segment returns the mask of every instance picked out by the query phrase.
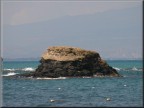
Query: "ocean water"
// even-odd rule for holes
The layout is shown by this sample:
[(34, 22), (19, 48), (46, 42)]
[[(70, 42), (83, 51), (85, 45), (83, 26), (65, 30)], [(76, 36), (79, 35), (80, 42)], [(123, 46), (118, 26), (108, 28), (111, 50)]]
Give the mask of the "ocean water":
[(35, 70), (39, 64), (39, 62), (37, 61), (4, 61), (3, 66), (3, 106), (6, 107), (62, 107), (142, 107), (143, 105), (143, 74), (142, 61), (140, 60), (110, 60), (108, 61), (107, 61), (109, 65), (115, 68), (120, 74), (124, 76), (125, 77), (101, 77), (91, 78), (87, 77), (83, 78), (69, 78), (47, 79), (43, 79), (37, 78), (39, 79), (27, 78), (17, 78), (9, 77), (16, 74), (20, 74), (28, 72), (31, 72)]

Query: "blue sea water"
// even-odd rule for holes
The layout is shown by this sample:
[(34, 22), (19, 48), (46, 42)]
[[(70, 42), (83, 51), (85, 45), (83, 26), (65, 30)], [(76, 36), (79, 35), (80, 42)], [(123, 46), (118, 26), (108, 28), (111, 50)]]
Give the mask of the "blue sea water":
[(143, 75), (142, 60), (110, 60), (106, 62), (111, 66), (115, 68), (120, 74), (124, 76), (125, 77), (111, 77), (81, 78), (70, 78), (48, 79), (35, 79), (31, 78), (27, 79), (21, 78), (16, 78), (8, 77), (16, 74), (20, 74), (26, 72), (31, 72), (35, 70), (40, 63), (37, 61), (4, 61), (3, 66), (3, 106), (6, 107), (57, 107), (55, 106), (62, 107), (79, 107), (77, 106), (84, 107), (142, 107), (143, 105)]

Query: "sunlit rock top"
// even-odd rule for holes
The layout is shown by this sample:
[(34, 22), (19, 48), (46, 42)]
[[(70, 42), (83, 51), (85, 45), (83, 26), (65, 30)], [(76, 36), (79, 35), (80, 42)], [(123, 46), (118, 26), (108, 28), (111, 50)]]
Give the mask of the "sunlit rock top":
[(46, 60), (48, 59), (60, 61), (71, 61), (83, 59), (86, 57), (91, 56), (95, 56), (99, 57), (99, 54), (97, 52), (93, 51), (85, 50), (80, 48), (65, 46), (51, 46), (53, 47), (49, 47), (46, 52), (45, 51), (42, 55), (42, 58)]

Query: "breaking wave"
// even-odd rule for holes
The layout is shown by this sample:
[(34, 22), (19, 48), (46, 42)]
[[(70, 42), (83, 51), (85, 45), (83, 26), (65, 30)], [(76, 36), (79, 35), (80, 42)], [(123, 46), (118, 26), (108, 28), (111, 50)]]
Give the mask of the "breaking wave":
[(30, 67), (28, 67), (21, 70), (25, 71), (35, 71), (35, 69)]
[(12, 72), (8, 73), (1, 76), (12, 76), (17, 74), (19, 73)]
[(38, 79), (66, 79), (68, 77), (59, 77), (57, 78), (35, 78)]
[(118, 71), (143, 71), (143, 68), (136, 68), (135, 66), (131, 68), (124, 68), (112, 67)]
[(122, 70), (121, 69), (116, 67), (112, 67), (118, 71)]
[(20, 69), (21, 68), (17, 69), (12, 68), (8, 69), (10, 68), (3, 69), (3, 71), (9, 72), (22, 71), (30, 71), (28, 72), (33, 71), (35, 71), (35, 68), (29, 67), (24, 68)]
[(4, 71), (15, 71), (15, 69), (4, 69)]

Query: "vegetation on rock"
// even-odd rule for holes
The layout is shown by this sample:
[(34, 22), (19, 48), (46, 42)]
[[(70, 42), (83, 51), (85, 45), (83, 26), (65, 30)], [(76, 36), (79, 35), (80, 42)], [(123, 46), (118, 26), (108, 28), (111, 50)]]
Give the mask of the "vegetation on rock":
[(95, 55), (99, 56), (99, 54), (94, 51), (89, 51), (79, 48), (64, 46), (52, 46), (54, 47), (49, 47), (45, 53), (44, 51), (44, 55), (43, 53), (42, 58), (46, 60), (48, 59), (60, 61), (68, 61), (81, 60), (85, 58), (87, 56), (91, 56)]

